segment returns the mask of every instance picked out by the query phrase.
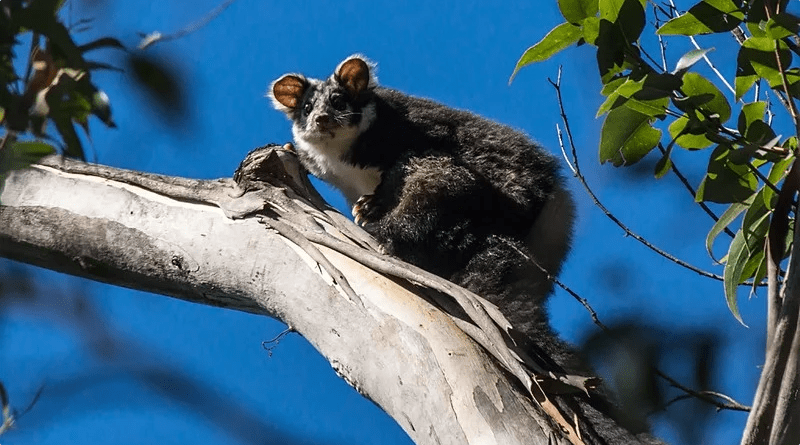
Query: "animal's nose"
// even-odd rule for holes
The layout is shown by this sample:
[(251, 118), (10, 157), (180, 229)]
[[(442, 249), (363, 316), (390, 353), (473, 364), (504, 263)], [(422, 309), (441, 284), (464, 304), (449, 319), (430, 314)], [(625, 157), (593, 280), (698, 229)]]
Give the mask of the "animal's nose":
[(327, 114), (323, 114), (316, 117), (315, 121), (317, 125), (326, 125), (329, 121), (329, 117)]

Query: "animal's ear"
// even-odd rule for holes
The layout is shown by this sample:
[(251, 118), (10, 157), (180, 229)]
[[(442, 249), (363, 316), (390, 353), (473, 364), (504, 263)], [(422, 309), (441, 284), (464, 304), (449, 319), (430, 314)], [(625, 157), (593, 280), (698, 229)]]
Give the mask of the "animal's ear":
[(275, 108), (286, 113), (289, 113), (295, 110), (301, 105), (303, 96), (310, 84), (304, 76), (296, 74), (287, 74), (272, 83), (267, 95), (272, 99), (273, 104)]
[(341, 62), (334, 72), (334, 77), (337, 82), (346, 89), (352, 97), (356, 97), (365, 90), (376, 87), (376, 79), (373, 72), (375, 65), (361, 55), (353, 55)]

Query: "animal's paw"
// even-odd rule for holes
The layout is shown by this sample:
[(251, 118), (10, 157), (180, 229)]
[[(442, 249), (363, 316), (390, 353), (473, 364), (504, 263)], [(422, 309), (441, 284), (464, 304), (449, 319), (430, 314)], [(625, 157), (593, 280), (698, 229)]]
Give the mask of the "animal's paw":
[(369, 223), (374, 221), (375, 219), (376, 208), (375, 195), (370, 194), (368, 195), (363, 195), (357, 200), (352, 209), (352, 213), (355, 223), (360, 226), (364, 226)]

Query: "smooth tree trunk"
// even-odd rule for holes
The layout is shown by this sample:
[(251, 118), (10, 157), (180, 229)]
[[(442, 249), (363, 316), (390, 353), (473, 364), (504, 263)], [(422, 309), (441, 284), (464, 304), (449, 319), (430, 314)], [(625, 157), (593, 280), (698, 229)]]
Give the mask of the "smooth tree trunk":
[(779, 280), (782, 255), (786, 248), (784, 241), (789, 234), (792, 206), (797, 216), (795, 196), (800, 187), (800, 164), (795, 160), (783, 184), (772, 216), (766, 248), (768, 287), (767, 335), (765, 360), (752, 406), (740, 445), (800, 445), (800, 324), (800, 251), (800, 228), (795, 221), (790, 260), (782, 282)]
[[(620, 427), (597, 426), (579, 412), (565, 412), (565, 403), (553, 404), (550, 400), (571, 401), (570, 390), (547, 396), (557, 378), (537, 376), (505, 343), (503, 317), (493, 309), (451, 284), (380, 254), (374, 239), (325, 204), (311, 187), (292, 153), (275, 147), (255, 151), (233, 179), (193, 180), (134, 172), (50, 157), (29, 168), (11, 173), (0, 191), (0, 256), (106, 283), (157, 293), (185, 300), (278, 318), (306, 338), (330, 363), (342, 378), (389, 413), (417, 444), (568, 444), (597, 443), (585, 431), (600, 431), (614, 438), (606, 443), (640, 443), (635, 436)], [(441, 310), (450, 306), (460, 309), (460, 317)]]

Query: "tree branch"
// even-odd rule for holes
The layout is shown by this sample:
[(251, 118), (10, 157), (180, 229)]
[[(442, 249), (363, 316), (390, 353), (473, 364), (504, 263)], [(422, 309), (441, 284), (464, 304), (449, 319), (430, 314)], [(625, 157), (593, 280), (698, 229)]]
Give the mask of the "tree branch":
[[(579, 444), (606, 443), (656, 443), (627, 432), (602, 413), (569, 410), (578, 401), (598, 398), (591, 379), (559, 374), (542, 362), (533, 374), (538, 362), (514, 347), (501, 314), (478, 297), (439, 278), (380, 254), (377, 245), (367, 234), (323, 203), (307, 182), (294, 157), (280, 149), (253, 152), (237, 173), (236, 180), (199, 181), (133, 172), (54, 158), (9, 175), (0, 195), (0, 256), (100, 281), (166, 295), (190, 301), (277, 317), (314, 344), (344, 379), (391, 414), (417, 443)], [(436, 307), (457, 306), (467, 317), (448, 315)], [(465, 332), (480, 340), (480, 348)], [(394, 276), (389, 279), (372, 267)], [(498, 364), (512, 371), (513, 379)]]

